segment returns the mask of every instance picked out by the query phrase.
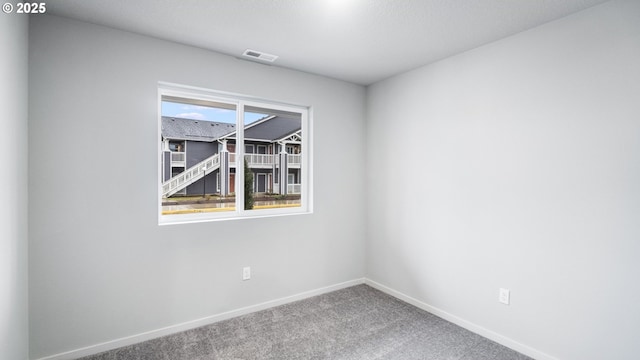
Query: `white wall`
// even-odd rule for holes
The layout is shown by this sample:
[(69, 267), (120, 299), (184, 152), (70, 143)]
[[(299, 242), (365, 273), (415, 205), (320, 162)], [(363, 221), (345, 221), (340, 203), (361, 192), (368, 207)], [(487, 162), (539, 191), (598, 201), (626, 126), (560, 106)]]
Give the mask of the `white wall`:
[[(640, 20), (640, 1), (615, 2), (598, 6), (526, 32), (375, 84), (367, 90), (367, 129), (369, 197), (367, 276), (371, 279), (468, 322), (501, 335), (540, 356), (568, 360), (609, 359), (637, 359), (640, 353), (640, 305), (640, 260)], [(497, 302), (500, 286), (511, 289), (512, 303), (508, 307)]]
[(28, 243), (27, 213), (28, 195), (27, 191), (28, 89), (28, 17), (24, 15), (2, 13), (0, 24), (0, 80), (0, 109), (2, 109), (0, 139), (1, 148), (0, 155), (0, 163), (2, 167), (2, 176), (0, 176), (0, 189), (2, 189), (2, 205), (0, 209), (0, 354), (1, 358), (21, 360), (28, 359), (28, 304), (27, 265)]
[[(252, 63), (194, 48), (53, 16), (37, 16), (31, 20), (29, 158), (30, 224), (30, 349), (34, 359), (177, 324), (364, 277), (364, 190), (360, 181), (364, 168), (364, 87), (307, 74)], [(157, 81), (165, 81), (245, 94), (314, 107), (315, 213), (311, 215), (165, 226), (157, 226)], [(241, 267), (252, 266), (252, 281), (241, 282)]]

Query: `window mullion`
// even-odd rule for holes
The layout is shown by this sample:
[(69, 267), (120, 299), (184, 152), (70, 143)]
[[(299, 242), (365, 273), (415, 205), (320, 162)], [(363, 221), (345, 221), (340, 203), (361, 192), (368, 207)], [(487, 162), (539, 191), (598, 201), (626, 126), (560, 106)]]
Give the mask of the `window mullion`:
[(236, 123), (236, 178), (235, 176), (236, 208), (237, 212), (241, 215), (245, 213), (244, 204), (244, 152), (244, 132), (245, 104), (241, 100), (238, 104)]
[(302, 158), (301, 182), (303, 185), (301, 196), (301, 206), (307, 209), (309, 205), (311, 184), (311, 141), (309, 127), (309, 109), (301, 114), (301, 131), (302, 142), (301, 146)]

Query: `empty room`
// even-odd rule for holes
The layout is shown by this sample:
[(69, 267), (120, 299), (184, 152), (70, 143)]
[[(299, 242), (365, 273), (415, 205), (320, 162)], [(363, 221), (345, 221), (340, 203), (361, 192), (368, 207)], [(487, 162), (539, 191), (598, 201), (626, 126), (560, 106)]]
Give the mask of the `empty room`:
[(57, 0), (29, 3), (5, 1), (0, 18), (3, 198), (0, 232), (0, 360), (264, 359), (633, 360), (640, 356), (640, 0), (516, 0), (311, 0), (163, 0)]

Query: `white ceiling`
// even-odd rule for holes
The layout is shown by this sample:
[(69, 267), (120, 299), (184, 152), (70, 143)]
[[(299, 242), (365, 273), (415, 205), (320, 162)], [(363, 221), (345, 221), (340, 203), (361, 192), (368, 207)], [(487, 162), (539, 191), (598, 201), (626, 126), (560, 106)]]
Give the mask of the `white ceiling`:
[(608, 0), (47, 0), (47, 12), (208, 49), (238, 57), (248, 48), (280, 56), (273, 65), (285, 67), (367, 85), (391, 76), (523, 31), (603, 2)]

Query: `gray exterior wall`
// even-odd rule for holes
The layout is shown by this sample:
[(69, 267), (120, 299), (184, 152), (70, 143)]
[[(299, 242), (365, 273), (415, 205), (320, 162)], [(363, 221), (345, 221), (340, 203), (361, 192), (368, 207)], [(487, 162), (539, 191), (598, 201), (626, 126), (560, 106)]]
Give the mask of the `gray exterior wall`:
[[(185, 147), (186, 153), (186, 159), (187, 169), (211, 156), (216, 153), (218, 153), (218, 142), (208, 142), (186, 141)], [(215, 193), (217, 188), (217, 171), (207, 175), (205, 179), (202, 179), (187, 187), (186, 192), (187, 195), (202, 195), (206, 188), (206, 194)], [(206, 179), (206, 187), (204, 182)]]
[(299, 184), (301, 179), (300, 178), (300, 169), (295, 169), (289, 168), (288, 171), (289, 174), (293, 174), (294, 176), (294, 182), (295, 184)]
[[(269, 142), (264, 142), (248, 141), (249, 140), (245, 141), (245, 148), (247, 144), (248, 145), (253, 145), (253, 152), (254, 154), (258, 154), (258, 146), (261, 145), (261, 146), (265, 146), (265, 154), (268, 154), (269, 152), (269, 146), (272, 144)], [(275, 147), (276, 146), (272, 146), (272, 152)]]
[(163, 160), (162, 164), (163, 168), (163, 181), (166, 181), (172, 177), (170, 159), (171, 161), (171, 155), (169, 151), (164, 151), (163, 154)]
[[(190, 185), (186, 189), (186, 195), (194, 196), (197, 195), (203, 195), (206, 191), (206, 194), (212, 194), (217, 192), (217, 180), (219, 169), (206, 175), (205, 179), (201, 179)], [(204, 181), (204, 180), (206, 180), (206, 185)]]
[(208, 142), (186, 141), (185, 147), (186, 151), (186, 163), (188, 168), (213, 155), (214, 154), (218, 153), (218, 142)]

